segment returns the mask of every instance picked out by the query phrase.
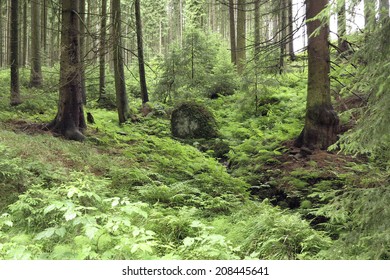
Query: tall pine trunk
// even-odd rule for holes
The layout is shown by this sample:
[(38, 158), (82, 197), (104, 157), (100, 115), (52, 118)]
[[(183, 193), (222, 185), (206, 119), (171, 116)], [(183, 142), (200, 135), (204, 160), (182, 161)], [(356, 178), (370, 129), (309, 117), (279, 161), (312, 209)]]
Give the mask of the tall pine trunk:
[(260, 18), (260, 1), (262, 0), (255, 0), (254, 15), (254, 44), (255, 42), (254, 51), (254, 58), (257, 59), (259, 58), (260, 48), (261, 41)]
[(11, 98), (10, 103), (13, 107), (22, 103), (20, 95), (19, 86), (19, 60), (18, 62), (19, 57), (18, 53), (19, 49), (19, 43), (18, 39), (19, 35), (18, 24), (18, 14), (19, 0), (12, 0), (10, 10), (11, 8), (10, 22), (11, 27), (10, 34), (10, 60), (11, 82)]
[(40, 7), (41, 1), (37, 0), (33, 0), (31, 3), (31, 68), (30, 85), (33, 87), (40, 87), (42, 84), (41, 59), (41, 47), (40, 40), (41, 42), (40, 29)]
[(42, 0), (40, 4), (41, 4), (42, 11), (41, 16), (42, 16), (41, 21), (41, 37), (43, 52), (46, 56), (47, 52), (47, 10), (48, 0)]
[(23, 8), (23, 35), (22, 42), (23, 46), (22, 51), (22, 66), (25, 67), (27, 63), (27, 58), (28, 58), (27, 54), (28, 48), (27, 27), (27, 1), (24, 1)]
[[(329, 29), (328, 25), (321, 25), (320, 20), (309, 21), (314, 17), (320, 13), (324, 9), (329, 0), (308, 0), (306, 6), (306, 18), (310, 20), (307, 22), (308, 42), (308, 80), (307, 99), (305, 123), (304, 129), (295, 144), (300, 147), (304, 146), (310, 149), (326, 149), (336, 141), (339, 120), (334, 110), (331, 102), (329, 73), (330, 71), (330, 59), (328, 39), (329, 33)], [(316, 36), (312, 34), (319, 28), (319, 32)]]
[(236, 41), (235, 14), (234, 0), (229, 0), (229, 14), (230, 34), (230, 40), (231, 58), (231, 62), (236, 65), (237, 64), (236, 47)]
[(113, 40), (113, 54), (114, 72), (115, 80), (116, 100), (118, 113), (119, 123), (124, 123), (128, 118), (128, 101), (126, 91), (123, 60), (123, 54), (121, 42), (121, 13), (120, 0), (112, 0), (112, 7), (111, 11), (112, 19), (113, 32), (112, 36)]
[(4, 67), (3, 66), (3, 54), (4, 56), (3, 49), (4, 45), (3, 30), (4, 26), (3, 25), (3, 1), (0, 1), (0, 68)]
[(282, 0), (280, 1), (279, 10), (279, 18), (280, 34), (279, 45), (280, 49), (279, 64), (279, 74), (283, 74), (285, 66), (284, 63), (286, 51), (287, 41), (288, 40), (287, 35), (287, 19), (286, 14), (287, 10), (287, 6), (286, 4), (287, 0)]
[(80, 48), (81, 68), (80, 72), (81, 84), (81, 92), (84, 106), (87, 102), (86, 86), (85, 77), (85, 60), (86, 62), (85, 53), (85, 39), (86, 35), (85, 20), (85, 0), (79, 0), (79, 5), (80, 5), (79, 9), (80, 23)]
[(71, 140), (81, 141), (85, 139), (84, 135), (82, 134), (86, 127), (86, 125), (83, 108), (83, 103), (81, 91), (81, 78), (80, 74), (81, 70), (80, 55), (79, 8), (79, 0), (62, 0), (62, 17), (61, 40), (60, 78), (59, 100), (57, 116), (47, 127)]
[(148, 102), (149, 100), (146, 81), (145, 72), (144, 52), (143, 47), (143, 46), (142, 23), (140, 5), (140, 0), (135, 0), (135, 12), (136, 22), (137, 44), (138, 56), (139, 72), (140, 84), (142, 103), (144, 104)]
[(246, 62), (246, 0), (238, 0), (237, 9), (238, 9), (237, 14), (237, 50), (236, 54), (237, 64), (237, 69), (239, 74), (242, 74), (244, 70)]
[(101, 5), (101, 11), (100, 34), (100, 38), (99, 59), (99, 103), (100, 101), (103, 105), (106, 97), (105, 86), (105, 73), (106, 59), (105, 61), (106, 53), (106, 36), (107, 14), (107, 0), (102, 0)]
[(287, 4), (288, 4), (288, 46), (289, 56), (291, 61), (295, 61), (296, 59), (295, 53), (294, 50), (294, 29), (293, 10), (293, 2), (292, 0), (288, 0)]

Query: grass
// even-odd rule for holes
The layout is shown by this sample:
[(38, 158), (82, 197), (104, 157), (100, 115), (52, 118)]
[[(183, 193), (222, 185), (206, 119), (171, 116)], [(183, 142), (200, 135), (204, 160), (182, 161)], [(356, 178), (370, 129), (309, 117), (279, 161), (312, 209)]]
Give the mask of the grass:
[[(198, 143), (184, 143), (171, 138), (169, 112), (171, 105), (154, 103), (162, 113), (142, 118), (135, 108), (140, 108), (140, 102), (131, 97), (131, 106), (139, 118), (139, 122), (118, 126), (116, 112), (98, 108), (94, 101), (89, 102), (85, 110), (93, 114), (96, 123), (87, 127), (87, 141), (82, 143), (67, 141), (40, 130), (33, 124), (49, 122), (55, 116), (57, 95), (55, 74), (45, 80), (45, 87), (41, 89), (27, 89), (28, 70), (22, 70), (22, 95), (25, 102), (19, 107), (8, 107), (9, 71), (0, 71), (0, 86), (3, 90), (0, 101), (0, 231), (0, 259), (288, 259), (303, 259), (334, 258), (340, 249), (358, 241), (359, 250), (345, 250), (344, 258), (387, 258), (388, 252), (380, 245), (386, 243), (387, 233), (379, 234), (381, 224), (366, 222), (385, 204), (383, 199), (378, 207), (359, 208), (352, 202), (354, 198), (366, 204), (367, 186), (386, 186), (388, 177), (374, 175), (378, 170), (371, 164), (346, 157), (322, 153), (313, 155), (310, 160), (300, 159), (296, 161), (290, 154), (291, 148), (288, 144), (302, 129), (306, 81), (302, 74), (290, 73), (265, 85), (258, 97), (258, 111), (255, 110), (255, 98), (251, 88), (215, 100), (197, 99), (212, 110), (217, 119), (223, 144), (231, 150), (221, 158), (214, 158), (212, 151), (201, 152)], [(296, 210), (284, 209), (287, 205), (275, 202), (270, 194), (276, 190), (286, 201), (296, 196), (302, 203)], [(249, 195), (253, 185), (267, 196)], [(368, 248), (371, 243), (382, 249), (378, 255)], [(90, 86), (89, 96), (96, 96), (95, 88)], [(313, 225), (312, 220), (320, 218), (323, 223)], [(380, 197), (386, 197), (388, 190), (384, 187)], [(53, 69), (46, 69), (47, 73), (55, 73)], [(91, 77), (97, 73), (89, 70)], [(351, 207), (361, 210), (349, 211)]]

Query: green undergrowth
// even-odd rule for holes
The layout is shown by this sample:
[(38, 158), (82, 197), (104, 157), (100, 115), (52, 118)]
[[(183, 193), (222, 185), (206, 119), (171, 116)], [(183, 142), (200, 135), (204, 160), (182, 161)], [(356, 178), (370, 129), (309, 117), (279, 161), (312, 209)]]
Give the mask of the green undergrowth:
[[(374, 161), (341, 160), (334, 155), (337, 165), (329, 165), (327, 160), (295, 158), (295, 154), (290, 154), (286, 143), (297, 137), (302, 129), (305, 109), (306, 85), (306, 73), (287, 73), (281, 76), (264, 75), (256, 87), (248, 81), (242, 81), (242, 87), (233, 94), (213, 99), (195, 97), (196, 101), (210, 108), (216, 118), (220, 134), (221, 151), (217, 151), (219, 146), (206, 144), (197, 139), (192, 142), (182, 142), (172, 138), (170, 130), (170, 111), (179, 98), (171, 104), (151, 102), (153, 113), (145, 116), (138, 110), (141, 106), (134, 81), (129, 80), (133, 120), (118, 126), (116, 111), (104, 110), (97, 102), (96, 69), (88, 70), (88, 103), (85, 110), (94, 116), (95, 124), (89, 124), (86, 132), (87, 140), (82, 143), (68, 141), (32, 126), (32, 123), (47, 123), (55, 116), (58, 93), (56, 88), (58, 77), (55, 68), (46, 70), (45, 86), (40, 89), (28, 88), (28, 69), (22, 69), (21, 90), (24, 103), (17, 107), (8, 107), (9, 71), (0, 71), (0, 88), (8, 89), (0, 93), (0, 253), (0, 259), (337, 259), (389, 259), (389, 232), (387, 203), (389, 196), (389, 170), (376, 165)], [(268, 191), (264, 197), (248, 195), (254, 188)], [(355, 112), (346, 112), (342, 122), (349, 123)], [(278, 194), (283, 201), (275, 201), (275, 191), (284, 190)], [(290, 200), (298, 201), (294, 207), (285, 204)], [(193, 92), (188, 87), (185, 94), (190, 96)], [(151, 100), (157, 100), (155, 93), (151, 92)]]
[[(286, 213), (266, 203), (249, 216), (252, 203), (246, 199), (243, 182), (228, 175), (225, 170), (212, 159), (205, 157), (192, 147), (182, 146), (181, 150), (166, 147), (160, 152), (171, 160), (170, 165), (164, 159), (156, 160), (146, 157), (144, 153), (158, 153), (165, 143), (154, 141), (152, 146), (132, 144), (131, 149), (122, 149), (118, 146), (114, 154), (110, 154), (102, 148), (85, 143), (76, 143), (54, 138), (49, 135), (28, 135), (1, 130), (1, 165), (6, 183), (19, 182), (23, 190), (14, 191), (7, 205), (3, 205), (0, 221), (0, 258), (5, 259), (233, 259), (262, 257), (276, 259), (306, 257), (307, 251), (311, 257), (318, 253), (317, 247), (327, 247), (327, 243), (316, 244), (322, 234), (312, 230), (307, 223), (301, 221), (302, 236), (297, 236), (293, 246), (283, 246), (288, 234), (287, 224), (299, 220), (298, 216)], [(280, 222), (269, 226), (269, 230), (280, 229), (274, 233), (274, 241), (280, 248), (275, 251), (270, 248), (242, 247), (241, 240), (249, 238), (257, 241), (257, 233), (252, 233), (251, 225), (260, 215), (267, 215), (269, 220), (276, 214), (280, 216)], [(237, 222), (236, 217), (240, 213), (248, 218), (248, 232), (235, 235), (244, 226)], [(168, 146), (183, 145), (168, 139)], [(130, 153), (136, 147), (147, 150)], [(305, 247), (294, 247), (302, 241)], [(175, 163), (170, 155), (175, 150)], [(11, 147), (17, 138), (19, 144)], [(173, 170), (167, 166), (177, 166)], [(220, 223), (224, 218), (226, 223)]]
[[(0, 238), (0, 259), (249, 259), (292, 259), (315, 258), (318, 253), (330, 245), (325, 233), (314, 230), (296, 214), (274, 207), (266, 201), (262, 203), (250, 202), (247, 190), (250, 186), (241, 178), (230, 174), (224, 165), (208, 153), (202, 153), (197, 148), (171, 138), (168, 116), (164, 114), (143, 117), (135, 110), (138, 121), (118, 126), (116, 112), (96, 108), (93, 103), (87, 105), (86, 110), (94, 115), (95, 123), (86, 130), (87, 140), (83, 143), (67, 141), (29, 126), (30, 122), (42, 123), (51, 120), (55, 113), (56, 91), (50, 93), (47, 103), (40, 104), (42, 89), (31, 91), (23, 87), (25, 99), (33, 95), (32, 104), (9, 109), (6, 98), (2, 98), (2, 108), (0, 136), (1, 195)], [(207, 102), (219, 119), (220, 130), (231, 147), (243, 140), (231, 134), (242, 119), (232, 116), (232, 127), (228, 127), (221, 117), (224, 113), (217, 108), (223, 99)], [(224, 96), (228, 106), (234, 106), (234, 100)]]
[(284, 142), (293, 139), (298, 136), (301, 130), (304, 116), (306, 89), (306, 80), (305, 73), (291, 73), (283, 76), (283, 78), (273, 76), (263, 80), (264, 84), (259, 86), (257, 97), (255, 90), (251, 87), (246, 91), (239, 92), (232, 96), (228, 96), (217, 100), (209, 105), (215, 110), (215, 114), (220, 124), (222, 137), (229, 142), (231, 149), (228, 156), (233, 175), (242, 178), (249, 182), (255, 181), (258, 174), (256, 174), (264, 164), (278, 163), (276, 158), (284, 152)]

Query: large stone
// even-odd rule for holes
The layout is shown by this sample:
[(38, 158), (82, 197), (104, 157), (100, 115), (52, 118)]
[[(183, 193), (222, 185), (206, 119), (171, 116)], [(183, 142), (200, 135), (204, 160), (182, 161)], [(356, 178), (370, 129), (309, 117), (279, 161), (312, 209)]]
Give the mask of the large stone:
[(202, 138), (209, 139), (217, 137), (218, 135), (217, 127), (215, 119), (211, 112), (208, 109), (201, 105), (193, 102), (186, 102), (179, 105), (173, 110), (171, 118), (171, 128), (173, 136), (178, 138), (185, 139), (193, 139)]

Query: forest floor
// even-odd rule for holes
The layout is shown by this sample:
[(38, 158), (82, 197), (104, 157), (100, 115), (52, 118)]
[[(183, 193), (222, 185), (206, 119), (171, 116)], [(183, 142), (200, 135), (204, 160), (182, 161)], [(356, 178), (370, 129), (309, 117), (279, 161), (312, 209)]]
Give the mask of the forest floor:
[[(302, 76), (286, 75), (277, 86), (270, 87), (266, 95), (261, 96), (255, 113), (252, 104), (253, 97), (250, 92), (241, 92), (214, 100), (199, 101), (212, 110), (219, 124), (221, 136), (217, 140), (227, 151), (220, 152), (206, 144), (180, 142), (170, 136), (169, 114), (138, 117), (139, 122), (117, 126), (116, 113), (90, 106), (86, 109), (95, 116), (96, 124), (89, 125), (85, 143), (67, 141), (44, 130), (44, 125), (55, 115), (56, 91), (44, 103), (32, 98), (17, 108), (9, 108), (4, 95), (0, 105), (0, 194), (2, 198), (0, 205), (0, 258), (9, 259), (224, 259), (325, 259), (386, 258), (390, 256), (382, 221), (390, 214), (383, 208), (389, 195), (385, 188), (389, 177), (369, 158), (351, 156), (334, 151), (303, 151), (293, 146), (293, 141), (302, 129), (306, 83)], [(352, 126), (359, 114), (360, 103), (353, 97), (347, 97), (338, 109), (344, 127)], [(24, 89), (27, 96), (43, 96), (43, 92)]]

